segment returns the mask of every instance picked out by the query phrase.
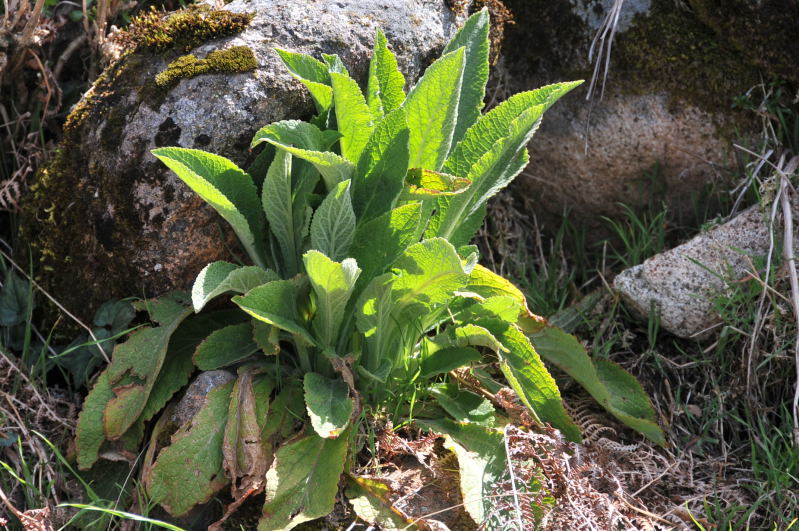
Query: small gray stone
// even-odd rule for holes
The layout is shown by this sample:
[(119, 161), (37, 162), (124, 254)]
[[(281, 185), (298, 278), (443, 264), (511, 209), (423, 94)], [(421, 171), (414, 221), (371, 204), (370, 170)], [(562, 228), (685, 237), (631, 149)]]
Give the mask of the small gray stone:
[(660, 313), (660, 324), (662, 328), (680, 337), (705, 337), (710, 335), (712, 327), (720, 322), (720, 317), (713, 309), (712, 297), (726, 286), (725, 279), (742, 280), (753, 268), (752, 257), (767, 255), (770, 243), (769, 227), (758, 205), (748, 209), (730, 221), (697, 236), (686, 243), (649, 259), (642, 264), (623, 271), (614, 279), (614, 287), (633, 310), (643, 318), (647, 317), (653, 302)]

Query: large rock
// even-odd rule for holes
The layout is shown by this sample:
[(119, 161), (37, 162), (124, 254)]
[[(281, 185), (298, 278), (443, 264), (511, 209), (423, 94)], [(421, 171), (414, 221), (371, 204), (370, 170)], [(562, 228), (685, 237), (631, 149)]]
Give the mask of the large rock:
[(727, 185), (724, 168), (729, 167), (734, 155), (731, 141), (756, 126), (747, 112), (731, 109), (735, 99), (761, 80), (758, 71), (738, 49), (704, 24), (693, 11), (672, 0), (624, 0), (613, 43), (608, 75), (602, 98), (602, 69), (592, 101), (586, 100), (593, 67), (586, 62), (592, 41), (615, 0), (575, 0), (556, 2), (541, 0), (506, 0), (517, 19), (506, 35), (504, 63), (506, 85), (514, 92), (564, 80), (583, 78), (586, 83), (549, 109), (530, 147), (531, 163), (514, 185), (514, 192), (532, 198), (538, 216), (555, 230), (565, 209), (570, 211), (572, 220), (591, 230), (607, 226), (602, 217), (620, 215), (619, 201), (636, 207), (665, 201), (674, 212), (689, 213), (701, 202), (711, 184), (718, 188)]
[[(759, 206), (750, 208), (728, 222), (695, 237), (686, 243), (649, 259), (642, 264), (623, 271), (614, 279), (614, 287), (622, 296), (625, 302), (641, 317), (646, 319), (653, 303), (659, 312), (661, 328), (681, 337), (703, 337), (709, 335), (713, 326), (721, 322), (720, 316), (714, 310), (713, 297), (719, 295), (727, 282), (745, 281), (753, 268), (755, 257), (763, 257), (768, 253), (770, 242), (769, 227)], [(799, 224), (794, 238), (795, 244), (799, 244)]]
[(89, 317), (100, 302), (113, 297), (156, 294), (175, 288), (185, 289), (208, 261), (227, 258), (237, 243), (215, 213), (149, 153), (159, 145), (199, 148), (226, 156), (245, 167), (253, 158), (248, 149), (250, 138), (259, 127), (276, 120), (311, 116), (314, 107), (303, 86), (290, 77), (273, 50), (277, 47), (321, 57), (321, 53), (338, 53), (354, 78), (364, 81), (376, 28), (384, 30), (408, 82), (415, 80), (457, 28), (459, 21), (443, 0), (349, 0), (330, 2), (323, 0), (235, 0), (224, 7), (232, 13), (255, 13), (254, 19), (241, 33), (208, 42), (190, 50), (198, 60), (231, 48), (244, 52), (244, 60), (232, 66), (245, 71), (254, 54), (254, 71), (231, 74), (210, 73), (157, 86), (155, 77), (187, 52), (186, 48), (155, 51), (142, 47), (109, 67), (68, 117), (60, 154), (40, 175), (27, 200), (22, 232), (34, 254), (43, 282), (56, 298), (83, 317)]

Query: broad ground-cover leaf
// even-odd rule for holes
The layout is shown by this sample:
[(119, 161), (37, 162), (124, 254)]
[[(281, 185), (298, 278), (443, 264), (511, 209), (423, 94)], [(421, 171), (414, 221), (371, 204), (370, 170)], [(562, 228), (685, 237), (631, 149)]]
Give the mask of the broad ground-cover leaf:
[(330, 379), (316, 373), (310, 372), (305, 374), (304, 381), (305, 402), (313, 428), (319, 436), (328, 439), (340, 436), (349, 423), (354, 407), (353, 401), (349, 394), (349, 389), (346, 383), (340, 379)]
[(312, 432), (282, 446), (276, 453), (275, 458), (266, 476), (266, 498), (263, 510), (264, 515), (259, 522), (258, 531), (289, 530), (304, 522), (330, 514), (334, 506), (339, 480), (344, 468), (350, 435), (346, 432), (335, 439), (325, 439)]
[(555, 327), (548, 326), (528, 335), (531, 342), (542, 356), (573, 378), (590, 393), (595, 400), (621, 421), (658, 444), (666, 445), (665, 437), (655, 421), (655, 415), (650, 401), (640, 384), (634, 377), (613, 363), (604, 361), (592, 361), (578, 340), (573, 336)]
[(409, 148), (410, 152), (409, 167), (440, 170), (450, 149), (456, 123), (464, 65), (464, 48), (459, 49), (444, 55), (430, 66), (408, 95), (403, 105), (407, 113), (407, 121), (410, 132)]
[(253, 329), (250, 321), (226, 326), (211, 333), (198, 346), (193, 356), (193, 362), (200, 370), (214, 370), (245, 359), (260, 350), (253, 337)]
[(246, 295), (233, 297), (232, 301), (250, 315), (259, 320), (275, 326), (304, 339), (313, 346), (316, 342), (300, 321), (296, 305), (297, 299), (297, 289), (294, 283), (288, 279), (269, 282), (250, 291)]
[[(108, 381), (116, 396), (109, 401), (104, 411), (104, 425), (106, 436), (112, 440), (120, 437), (130, 428), (142, 412), (163, 365), (171, 336), (181, 322), (191, 313), (191, 309), (180, 306), (173, 307), (170, 316), (164, 315), (159, 318), (161, 326), (152, 328), (148, 327), (141, 328), (132, 334), (126, 342), (118, 345), (114, 350), (112, 362), (107, 369)], [(168, 300), (156, 304), (168, 305)]]
[(303, 257), (306, 270), (316, 297), (316, 313), (312, 322), (313, 329), (322, 346), (333, 346), (338, 337), (340, 326), (345, 316), (345, 310), (359, 275), (360, 271), (355, 260), (351, 258), (346, 259), (342, 262), (337, 262), (332, 260), (319, 251), (310, 250)]
[(146, 489), (152, 501), (160, 504), (172, 515), (179, 516), (188, 512), (194, 505), (208, 501), (213, 494), (225, 486), (229, 480), (224, 476), (222, 444), (233, 382), (213, 388), (208, 394), (206, 402), (193, 419), (188, 422), (173, 435), (170, 446), (161, 451), (149, 473), (144, 479)]
[(242, 294), (253, 288), (278, 278), (277, 274), (270, 270), (266, 270), (256, 266), (238, 266), (229, 262), (217, 261), (209, 264), (200, 272), (194, 283), (192, 290), (192, 301), (195, 312), (199, 312), (210, 300), (223, 293), (232, 292)]
[(467, 347), (447, 347), (436, 351), (423, 359), (420, 368), (421, 373), (420, 378), (429, 378), (439, 374), (443, 374), (458, 368), (465, 366), (482, 359), (482, 354), (473, 348)]
[(353, 206), (360, 222), (382, 215), (392, 207), (403, 186), (409, 159), (408, 148), (409, 136), (405, 108), (399, 108), (389, 113), (378, 123), (361, 154), (353, 179), (352, 186)]
[(87, 470), (97, 461), (99, 450), (105, 440), (105, 434), (103, 422), (103, 413), (107, 404), (115, 395), (109, 384), (107, 370), (100, 374), (90, 392), (84, 401), (83, 406), (78, 418), (76, 433), (77, 463), (81, 470)]
[(455, 422), (448, 419), (436, 420), (418, 420), (417, 423), (434, 432), (445, 435), (445, 446), (455, 452), (458, 459), (462, 495), (465, 509), (478, 525), (484, 522), (492, 507), (497, 505), (490, 497), (494, 485), (504, 472), (507, 462), (502, 431), (474, 424)]
[(350, 181), (348, 180), (340, 183), (333, 188), (314, 214), (310, 229), (311, 243), (312, 248), (317, 250), (334, 260), (341, 260), (347, 256), (355, 234), (356, 221), (350, 194)]
[(371, 135), (373, 127), (372, 115), (359, 86), (348, 74), (332, 72), (330, 74), (337, 125), (342, 136), (340, 142), (342, 155), (353, 163), (357, 163), (363, 150)]
[(557, 385), (528, 339), (516, 325), (498, 320), (485, 319), (478, 322), (501, 341), (507, 351), (500, 353), (500, 366), (506, 378), (521, 400), (535, 416), (561, 430), (568, 439), (575, 441), (581, 441), (580, 430), (573, 422), (564, 408)]
[(350, 255), (355, 258), (358, 264), (363, 271), (359, 280), (364, 284), (385, 271), (389, 264), (393, 263), (402, 252), (416, 240), (417, 230), (421, 221), (421, 208), (419, 203), (410, 203), (394, 209), (359, 226), (350, 250)]
[(394, 54), (388, 49), (385, 35), (378, 29), (376, 34), (374, 47), (369, 69), (367, 95), (367, 102), (373, 117), (377, 120), (400, 106), (405, 98), (404, 86), (405, 82), (403, 74), (399, 71)]
[(430, 387), (430, 392), (436, 399), (438, 404), (454, 419), (459, 422), (466, 422), (491, 427), (495, 425), (495, 416), (496, 412), (490, 401), (469, 391), (458, 389), (457, 385), (449, 384), (438, 384)]
[(346, 495), (358, 517), (373, 525), (380, 526), (380, 529), (389, 531), (398, 530), (414, 530), (418, 528), (409, 520), (405, 518), (392, 504), (389, 497), (392, 491), (384, 481), (377, 479), (361, 476), (348, 476)]
[(172, 147), (154, 149), (152, 153), (172, 170), (193, 190), (212, 206), (231, 225), (248, 254), (258, 266), (267, 267), (265, 247), (266, 223), (252, 178), (228, 159), (199, 150)]
[(484, 104), (485, 89), (489, 74), (489, 11), (485, 8), (471, 16), (447, 45), (443, 53), (452, 52), (463, 46), (465, 51), (464, 68), (457, 121), (452, 142), (454, 146), (462, 139), (466, 131), (477, 119)]

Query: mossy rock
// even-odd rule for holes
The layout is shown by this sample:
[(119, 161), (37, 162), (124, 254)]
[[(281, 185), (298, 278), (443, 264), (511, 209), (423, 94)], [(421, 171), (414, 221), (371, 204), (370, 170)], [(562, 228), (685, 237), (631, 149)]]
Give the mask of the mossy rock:
[(38, 280), (69, 309), (87, 320), (102, 302), (113, 297), (156, 295), (172, 289), (187, 289), (204, 264), (219, 259), (244, 258), (233, 235), (213, 211), (149, 153), (160, 145), (196, 148), (227, 156), (245, 169), (255, 156), (247, 150), (253, 134), (263, 125), (277, 120), (309, 117), (314, 107), (303, 86), (288, 74), (273, 49), (277, 47), (311, 54), (338, 53), (355, 78), (364, 81), (376, 29), (383, 28), (409, 81), (417, 78), (461, 22), (443, 1), (421, 3), (410, 0), (395, 1), (388, 10), (380, 0), (305, 3), (292, 0), (234, 0), (222, 12), (203, 7), (170, 15), (151, 12), (134, 22), (124, 55), (104, 72), (69, 115), (57, 157), (39, 173), (27, 196), (22, 220), (23, 250), (31, 249)]
[(614, 0), (574, 0), (567, 2), (508, 0), (517, 22), (509, 28), (506, 44), (505, 69), (513, 92), (563, 80), (582, 78), (587, 82), (549, 110), (530, 147), (531, 163), (512, 191), (531, 199), (538, 217), (552, 228), (558, 227), (564, 211), (570, 212), (571, 220), (599, 236), (608, 225), (602, 218), (621, 216), (620, 202), (639, 207), (664, 202), (686, 221), (702, 208), (710, 192), (728, 187), (740, 177), (727, 170), (734, 168), (734, 142), (746, 143), (759, 127), (750, 112), (732, 108), (736, 99), (759, 81), (761, 72), (736, 46), (722, 38), (698, 18), (695, 12), (671, 0), (625, 0), (611, 51), (610, 65), (604, 89), (602, 68), (592, 99), (586, 99), (594, 68), (587, 60), (593, 39)]

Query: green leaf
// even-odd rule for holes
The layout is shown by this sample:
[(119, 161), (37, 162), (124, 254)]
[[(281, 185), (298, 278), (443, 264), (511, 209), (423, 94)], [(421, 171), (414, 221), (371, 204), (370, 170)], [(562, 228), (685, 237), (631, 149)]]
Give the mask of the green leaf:
[(232, 301), (254, 318), (277, 327), (301, 338), (311, 345), (315, 345), (314, 339), (302, 324), (299, 318), (296, 304), (297, 298), (297, 289), (294, 283), (288, 279), (269, 282), (250, 291), (246, 295), (233, 297)]
[(436, 375), (446, 373), (458, 368), (463, 367), (480, 360), (482, 356), (478, 351), (473, 348), (465, 347), (448, 347), (437, 350), (423, 359), (420, 368), (420, 378), (430, 378)]
[(192, 290), (192, 301), (195, 312), (199, 312), (210, 300), (224, 293), (231, 292), (242, 294), (255, 287), (278, 278), (277, 274), (270, 270), (266, 270), (256, 266), (239, 266), (225, 261), (218, 261), (211, 263), (204, 267), (195, 280)]
[[(543, 105), (538, 105), (525, 111), (511, 123), (506, 136), (496, 141), (489, 151), (488, 151), (472, 165), (467, 176), (472, 183), (469, 189), (463, 194), (439, 200), (439, 211), (431, 222), (429, 233), (449, 238), (462, 222), (477, 211), (491, 197), (508, 184), (526, 166), (528, 158), (525, 146), (532, 137), (537, 128), (544, 109)], [(461, 241), (468, 244), (468, 240)]]
[(325, 439), (311, 433), (305, 436), (287, 443), (276, 452), (275, 458), (266, 476), (266, 498), (263, 510), (264, 515), (259, 522), (258, 531), (289, 530), (304, 522), (325, 516), (333, 510), (338, 490), (338, 483), (345, 465), (349, 439), (349, 435), (345, 433), (335, 439)]
[(253, 329), (253, 339), (262, 352), (267, 356), (276, 355), (280, 352), (279, 337), (280, 329), (258, 320), (253, 319), (251, 322)]
[(396, 278), (391, 272), (376, 277), (366, 286), (357, 303), (356, 325), (358, 329), (365, 337), (366, 345), (365, 365), (367, 371), (379, 379), (378, 372), (380, 366), (387, 366), (387, 375), (392, 366), (384, 352), (389, 352), (391, 339), (397, 331), (397, 324), (391, 314), (394, 307), (392, 296), (392, 285)]
[[(447, 303), (453, 298), (453, 294), (465, 285), (468, 280), (461, 261), (454, 247), (444, 239), (434, 238), (411, 245), (395, 262), (392, 268), (400, 273), (392, 287), (392, 293), (398, 310), (413, 318), (421, 312), (432, 310), (435, 306)], [(413, 308), (408, 315), (408, 308)]]
[(494, 427), (496, 420), (496, 412), (490, 401), (469, 391), (459, 389), (456, 385), (448, 384), (441, 384), (431, 387), (430, 392), (435, 397), (438, 404), (453, 418), (459, 422), (477, 424), (489, 427)]
[(266, 141), (270, 143), (280, 150), (288, 152), (295, 156), (312, 164), (319, 172), (323, 177), (327, 189), (332, 190), (338, 184), (351, 178), (354, 171), (354, 165), (348, 160), (334, 153), (325, 151), (313, 151), (289, 146), (267, 138)]
[(346, 496), (358, 517), (372, 525), (377, 526), (381, 529), (389, 531), (400, 530), (413, 530), (417, 529), (411, 520), (405, 518), (393, 505), (388, 497), (392, 492), (386, 481), (362, 476), (355, 476), (349, 475), (347, 485)]
[(108, 381), (115, 395), (106, 405), (103, 419), (105, 432), (108, 439), (118, 439), (134, 424), (143, 411), (164, 363), (171, 337), (180, 323), (191, 313), (191, 309), (179, 306), (173, 309), (170, 321), (165, 314), (160, 317), (162, 325), (154, 328), (144, 327), (131, 334), (126, 342), (118, 345), (114, 350), (112, 362), (108, 367), (107, 373)]
[(543, 357), (573, 378), (592, 395), (597, 402), (622, 422), (658, 444), (665, 446), (666, 441), (662, 431), (657, 425), (654, 411), (650, 400), (638, 381), (631, 375), (615, 364), (602, 360), (592, 361), (579, 341), (573, 336), (555, 327), (546, 327), (528, 336), (535, 348)]
[(438, 421), (428, 420), (416, 422), (430, 430), (445, 435), (445, 446), (457, 455), (462, 497), (465, 509), (478, 525), (483, 524), (497, 504), (491, 497), (495, 485), (502, 476), (507, 465), (503, 434), (501, 430), (488, 428), (474, 424), (453, 422), (447, 418)]
[(354, 259), (349, 258), (340, 263), (332, 260), (319, 251), (310, 250), (303, 257), (307, 273), (316, 297), (316, 314), (313, 319), (312, 326), (321, 346), (333, 346), (338, 338), (340, 326), (346, 314), (346, 308), (356, 282), (361, 271)]
[(108, 369), (100, 374), (91, 390), (83, 402), (83, 406), (78, 418), (75, 443), (77, 451), (77, 459), (78, 467), (82, 470), (89, 470), (97, 460), (99, 451), (105, 439), (105, 433), (103, 423), (103, 413), (107, 404), (115, 395), (108, 381)]
[(368, 105), (373, 117), (377, 120), (392, 111), (400, 107), (405, 98), (404, 86), (405, 82), (403, 74), (399, 71), (394, 54), (388, 49), (386, 37), (379, 28), (376, 33), (372, 57), (370, 63), (368, 78), (367, 99)]
[(507, 136), (514, 122), (525, 112), (538, 106), (543, 106), (542, 113), (558, 100), (562, 96), (583, 82), (581, 81), (555, 84), (524, 92), (512, 96), (481, 117), (473, 126), (468, 129), (462, 142), (457, 145), (447, 159), (443, 170), (457, 176), (469, 175), (471, 167), (491, 149), (497, 141)]
[(346, 383), (339, 379), (330, 379), (316, 373), (310, 372), (304, 375), (304, 392), (307, 411), (314, 429), (319, 436), (327, 439), (339, 437), (348, 425), (354, 408), (353, 400), (349, 395), (349, 389)]
[(213, 332), (203, 341), (199, 344), (193, 356), (193, 363), (201, 370), (205, 371), (218, 369), (246, 359), (260, 350), (253, 338), (253, 330), (250, 321), (227, 326)]
[(479, 322), (500, 340), (507, 351), (500, 354), (500, 366), (504, 375), (514, 390), (533, 415), (561, 430), (567, 439), (577, 442), (581, 440), (581, 432), (566, 412), (556, 383), (544, 365), (536, 351), (527, 338), (517, 326), (497, 320), (483, 320)]
[(308, 55), (286, 51), (276, 48), (275, 50), (291, 74), (305, 85), (311, 94), (317, 110), (320, 114), (331, 107), (333, 98), (328, 66)]
[(464, 48), (459, 49), (444, 55), (430, 66), (408, 95), (403, 105), (407, 112), (407, 120), (410, 132), (409, 148), (410, 154), (409, 167), (440, 170), (449, 152), (457, 119), (458, 106), (461, 84), (464, 68)]
[(458, 31), (442, 52), (447, 54), (463, 46), (465, 51), (464, 68), (457, 120), (452, 142), (454, 146), (462, 139), (467, 129), (473, 125), (480, 115), (480, 111), (484, 104), (485, 89), (489, 75), (489, 15), (487, 7), (483, 7), (480, 11), (472, 15)]
[(0, 291), (0, 326), (10, 327), (23, 323), (29, 314), (30, 290), (29, 282), (18, 276), (12, 269), (6, 275), (5, 282)]
[(378, 123), (361, 154), (353, 179), (352, 190), (354, 207), (359, 221), (371, 219), (388, 211), (394, 204), (403, 187), (409, 159), (408, 147), (409, 137), (405, 109), (400, 108), (389, 113)]
[(338, 129), (342, 135), (340, 142), (342, 155), (353, 163), (357, 163), (364, 148), (371, 135), (373, 128), (372, 116), (360, 88), (355, 81), (346, 74), (342, 73), (330, 72), (334, 104)]
[(417, 240), (417, 230), (421, 221), (421, 208), (419, 203), (410, 203), (394, 209), (361, 225), (357, 228), (353, 243), (350, 249), (350, 255), (356, 259), (363, 272), (359, 281), (362, 285), (367, 284), (371, 279), (387, 270), (406, 248)]
[(267, 267), (267, 257), (264, 245), (266, 234), (266, 222), (258, 200), (256, 188), (251, 177), (226, 158), (211, 154), (200, 150), (170, 147), (156, 149), (151, 152), (168, 167), (192, 189), (214, 208), (232, 227), (250, 257), (255, 263), (263, 268)]
[(194, 505), (208, 501), (213, 495), (227, 484), (229, 480), (224, 476), (222, 446), (233, 381), (212, 389), (206, 396), (206, 402), (194, 417), (182, 427), (172, 436), (170, 445), (161, 451), (149, 472), (144, 479), (146, 489), (151, 501), (161, 504), (172, 516), (180, 516), (186, 514)]
[(322, 252), (333, 260), (341, 260), (347, 256), (355, 234), (355, 225), (356, 221), (350, 195), (350, 181), (345, 181), (338, 184), (328, 195), (314, 214), (310, 229), (311, 241), (311, 247)]
[(410, 196), (430, 197), (449, 196), (459, 194), (467, 190), (471, 183), (469, 179), (458, 177), (444, 173), (418, 168), (413, 168), (408, 170), (406, 178), (406, 182), (408, 186), (408, 192)]
[(314, 151), (327, 151), (342, 135), (337, 131), (329, 130), (323, 131), (314, 125), (309, 123), (297, 120), (285, 120), (272, 123), (260, 129), (254, 136), (250, 146), (251, 150), (263, 141), (272, 140), (282, 144)]
[(294, 210), (294, 201), (291, 172), (291, 154), (281, 149), (277, 154), (267, 173), (262, 190), (262, 204), (272, 232), (277, 240), (282, 253), (283, 276), (290, 277), (294, 275), (299, 271), (298, 260), (298, 254), (301, 243), (301, 237), (297, 230), (297, 214)]
[(347, 74), (349, 73), (347, 69), (344, 65), (340, 58), (337, 54), (328, 54), (322, 53), (323, 61), (327, 66), (330, 73), (334, 73)]

